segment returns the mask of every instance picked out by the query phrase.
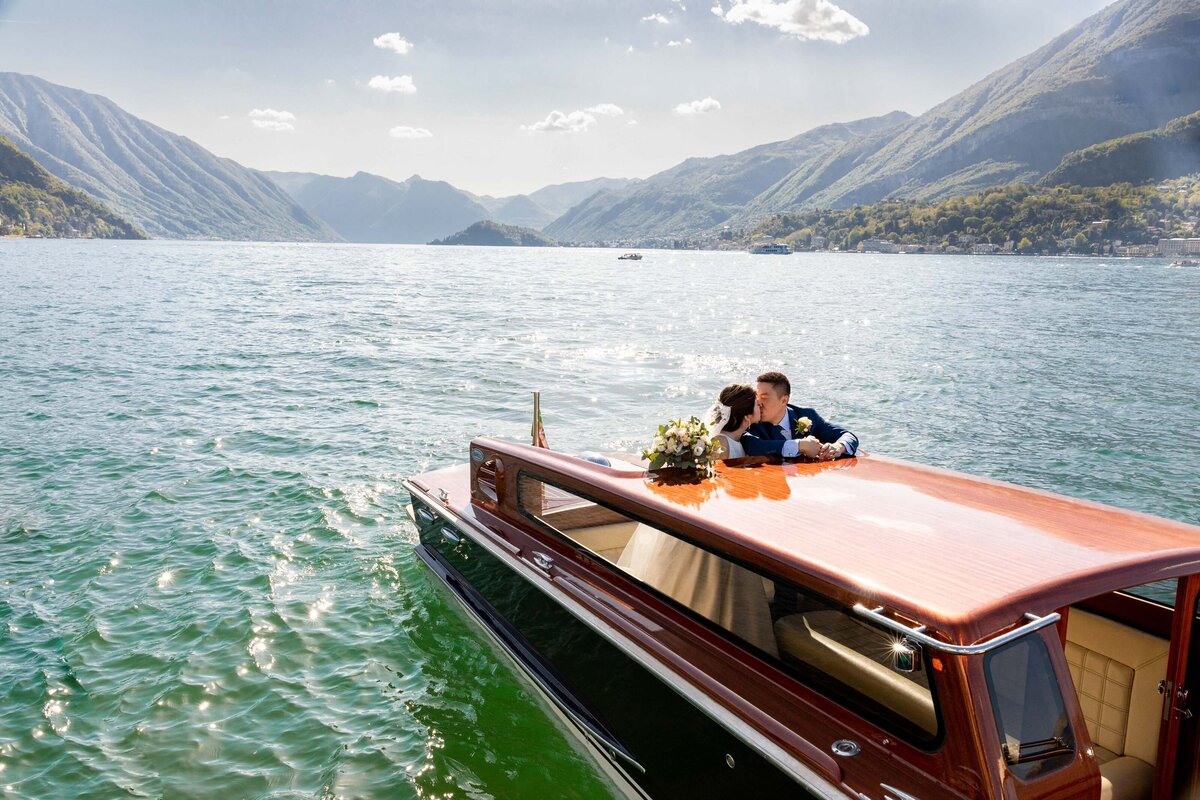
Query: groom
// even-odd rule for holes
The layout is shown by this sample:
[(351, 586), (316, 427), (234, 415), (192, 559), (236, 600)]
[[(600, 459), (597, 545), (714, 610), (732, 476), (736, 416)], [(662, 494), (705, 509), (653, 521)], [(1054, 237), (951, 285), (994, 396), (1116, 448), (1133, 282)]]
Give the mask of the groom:
[[(808, 457), (825, 461), (855, 455), (858, 447), (858, 439), (853, 433), (822, 418), (814, 409), (790, 405), (790, 381), (780, 372), (767, 372), (757, 377), (757, 390), (761, 411), (761, 421), (751, 425), (740, 440), (747, 455), (780, 455), (785, 458)], [(797, 422), (806, 417), (812, 425), (805, 432), (798, 431)]]

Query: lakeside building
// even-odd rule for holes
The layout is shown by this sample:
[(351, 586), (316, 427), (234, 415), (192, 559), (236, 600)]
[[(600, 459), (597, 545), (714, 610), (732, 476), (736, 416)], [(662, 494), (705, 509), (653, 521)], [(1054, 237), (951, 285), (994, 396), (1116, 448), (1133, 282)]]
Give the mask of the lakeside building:
[(1157, 250), (1158, 255), (1167, 256), (1200, 255), (1200, 238), (1173, 238), (1169, 239), (1160, 239), (1158, 243)]
[(1156, 245), (1143, 244), (1141, 245), (1114, 245), (1116, 255), (1132, 257), (1149, 257), (1157, 255), (1158, 249)]
[(889, 241), (878, 239), (867, 239), (859, 243), (859, 252), (885, 253), (893, 254), (899, 252), (897, 245)]
[(973, 247), (973, 254), (978, 255), (995, 255), (1000, 249), (998, 245), (987, 243), (976, 243)]

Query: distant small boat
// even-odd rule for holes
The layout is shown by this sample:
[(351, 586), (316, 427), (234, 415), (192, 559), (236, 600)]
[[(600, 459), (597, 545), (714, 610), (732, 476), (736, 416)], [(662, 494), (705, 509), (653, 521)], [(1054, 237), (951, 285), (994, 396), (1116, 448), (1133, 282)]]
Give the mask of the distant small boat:
[(1170, 265), (1173, 267), (1191, 267), (1200, 266), (1200, 262), (1193, 260), (1185, 259), (1175, 261)]
[(618, 260), (640, 260), (644, 257), (639, 253), (626, 253), (618, 257)]
[(755, 254), (789, 255), (793, 252), (790, 245), (782, 243), (771, 243), (752, 246), (749, 252)]

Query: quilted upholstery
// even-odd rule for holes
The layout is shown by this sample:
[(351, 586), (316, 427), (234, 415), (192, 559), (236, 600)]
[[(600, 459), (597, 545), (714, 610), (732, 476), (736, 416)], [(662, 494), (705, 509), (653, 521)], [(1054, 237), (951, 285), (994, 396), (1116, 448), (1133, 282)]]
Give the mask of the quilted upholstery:
[(1066, 655), (1092, 743), (1116, 756), (1133, 756), (1151, 765), (1155, 764), (1162, 697), (1157, 692), (1158, 683), (1165, 675), (1169, 645), (1167, 641), (1075, 608), (1069, 612)]

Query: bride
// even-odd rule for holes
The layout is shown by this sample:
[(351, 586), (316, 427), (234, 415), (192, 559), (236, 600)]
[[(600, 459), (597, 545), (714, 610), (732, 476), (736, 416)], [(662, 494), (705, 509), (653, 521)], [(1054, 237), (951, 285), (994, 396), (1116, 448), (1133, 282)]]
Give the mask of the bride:
[(708, 413), (706, 422), (720, 448), (717, 457), (723, 459), (744, 458), (746, 454), (740, 440), (750, 425), (760, 421), (760, 409), (755, 388), (745, 384), (731, 384), (722, 389), (715, 403)]

